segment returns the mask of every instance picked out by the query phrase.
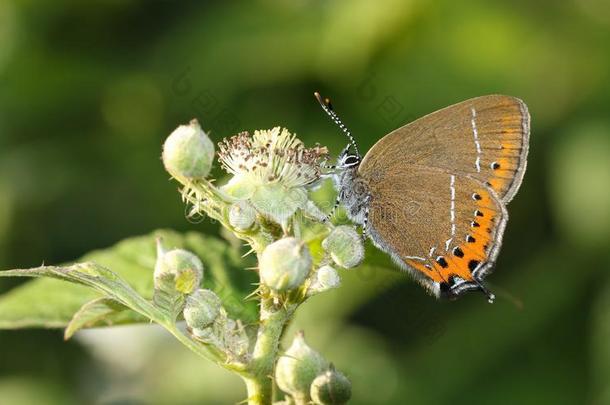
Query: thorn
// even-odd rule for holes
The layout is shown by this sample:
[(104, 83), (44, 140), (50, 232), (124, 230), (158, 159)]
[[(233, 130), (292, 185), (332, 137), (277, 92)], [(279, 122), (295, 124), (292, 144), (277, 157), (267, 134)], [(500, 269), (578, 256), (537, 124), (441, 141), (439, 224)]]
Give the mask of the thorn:
[(252, 248), (251, 249), (242, 255), (241, 258), (244, 258), (254, 252), (256, 251)]
[(253, 298), (259, 293), (259, 289), (258, 288), (244, 298), (244, 300), (249, 300)]

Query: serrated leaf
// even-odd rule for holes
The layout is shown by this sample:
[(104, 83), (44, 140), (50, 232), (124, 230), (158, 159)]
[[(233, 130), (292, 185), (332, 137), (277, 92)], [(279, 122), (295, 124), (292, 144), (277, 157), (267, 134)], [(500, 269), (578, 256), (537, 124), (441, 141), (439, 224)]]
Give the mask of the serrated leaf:
[(158, 288), (154, 291), (153, 302), (155, 306), (163, 311), (170, 319), (175, 321), (183, 310), (186, 299), (186, 295), (176, 291), (176, 281), (173, 274), (166, 274), (158, 278)]
[[(182, 248), (192, 251), (200, 257), (205, 267), (205, 286), (215, 291), (221, 298), (232, 317), (239, 317), (248, 321), (254, 319), (256, 308), (253, 302), (245, 302), (243, 298), (253, 289), (252, 284), (256, 278), (254, 273), (243, 270), (247, 266), (237, 251), (221, 240), (193, 232), (182, 235), (174, 231), (160, 230), (144, 236), (129, 238), (107, 249), (94, 251), (79, 260), (93, 262), (112, 270), (126, 282), (133, 290), (146, 299), (153, 299), (153, 270), (156, 259), (155, 241), (157, 237), (162, 237), (167, 248)], [(58, 328), (67, 326), (75, 313), (86, 303), (105, 295), (81, 285), (67, 283), (56, 279), (43, 278), (23, 284), (0, 296), (0, 329), (10, 329), (33, 327)], [(138, 319), (122, 319), (123, 313), (109, 315), (104, 321), (90, 326), (102, 326), (106, 323), (132, 323)], [(10, 275), (0, 270), (0, 276)]]
[(92, 288), (103, 295), (153, 320), (159, 321), (163, 319), (163, 314), (148, 301), (142, 297), (134, 290), (121, 278), (117, 274), (93, 262), (86, 262), (68, 266), (61, 267), (55, 266), (43, 266), (36, 268), (11, 270), (0, 273), (0, 276), (11, 277), (47, 277), (84, 285)]
[(139, 322), (146, 322), (147, 318), (136, 312), (130, 309), (113, 299), (107, 298), (98, 298), (84, 304), (79, 311), (75, 313), (72, 319), (66, 328), (64, 334), (66, 340), (70, 339), (78, 330), (100, 325), (109, 326)]

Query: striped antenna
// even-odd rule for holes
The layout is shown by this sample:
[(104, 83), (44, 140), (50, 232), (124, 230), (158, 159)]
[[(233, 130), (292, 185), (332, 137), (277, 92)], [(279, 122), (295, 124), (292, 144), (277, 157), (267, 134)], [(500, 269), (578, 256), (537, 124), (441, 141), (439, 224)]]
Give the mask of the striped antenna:
[(327, 114), (349, 139), (349, 144), (354, 148), (356, 155), (360, 158), (361, 156), (358, 149), (356, 142), (351, 133), (343, 123), (333, 109), (330, 99), (327, 98), (323, 99), (317, 91), (314, 94), (322, 108)]

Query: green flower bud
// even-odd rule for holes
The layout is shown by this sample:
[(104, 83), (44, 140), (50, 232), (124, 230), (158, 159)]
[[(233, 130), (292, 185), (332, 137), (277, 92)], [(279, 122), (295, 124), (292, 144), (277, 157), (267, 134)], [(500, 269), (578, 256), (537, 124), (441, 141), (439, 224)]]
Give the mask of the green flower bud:
[(158, 255), (154, 273), (154, 284), (156, 290), (166, 290), (169, 288), (182, 294), (190, 294), (198, 288), (203, 278), (203, 265), (200, 259), (192, 253), (181, 249), (176, 249), (165, 252), (160, 241), (158, 241)]
[(201, 128), (197, 120), (193, 119), (189, 125), (181, 125), (171, 133), (164, 143), (162, 157), (166, 170), (174, 177), (178, 179), (194, 179), (206, 177), (210, 172), (214, 156), (214, 146), (212, 142)]
[(261, 281), (270, 288), (277, 292), (282, 292), (294, 289), (301, 285), (309, 273), (312, 263), (312, 259), (309, 251), (306, 245), (302, 242), (292, 237), (288, 237), (279, 240), (267, 246), (261, 255), (259, 264)]
[(312, 399), (315, 404), (324, 405), (342, 405), (347, 403), (351, 397), (351, 383), (344, 374), (334, 369), (333, 365), (331, 364), (330, 369), (316, 377), (311, 384), (310, 394)]
[(227, 352), (235, 357), (241, 359), (248, 355), (249, 345), (250, 342), (244, 327), (240, 320), (227, 319), (227, 321), (224, 327), (224, 340)]
[(256, 218), (256, 211), (250, 204), (245, 201), (239, 201), (231, 206), (229, 212), (229, 223), (235, 228), (239, 230), (244, 231), (248, 229), (253, 225)]
[(299, 332), (295, 337), (292, 344), (289, 348), (279, 359), (277, 363), (275, 375), (277, 384), (280, 389), (296, 398), (306, 401), (310, 399), (310, 387), (314, 379), (321, 373), (328, 368), (328, 363), (320, 354), (308, 346), (305, 341), (303, 332)]
[(187, 297), (183, 314), (187, 324), (192, 329), (202, 329), (211, 325), (218, 316), (222, 305), (220, 298), (212, 291), (207, 289), (199, 289)]
[(208, 327), (201, 329), (197, 328), (191, 330), (191, 333), (194, 338), (204, 343), (215, 346), (215, 347), (223, 349), (223, 343), (221, 338), (216, 327), (214, 323)]
[(317, 270), (310, 286), (308, 290), (308, 295), (311, 295), (329, 290), (335, 288), (339, 287), (341, 281), (338, 272), (331, 266), (326, 265), (321, 267)]
[(328, 252), (335, 263), (340, 266), (346, 268), (350, 268), (355, 267), (362, 263), (364, 256), (364, 245), (361, 237), (357, 232), (354, 227), (345, 225), (335, 227), (326, 239), (322, 243), (322, 247)]

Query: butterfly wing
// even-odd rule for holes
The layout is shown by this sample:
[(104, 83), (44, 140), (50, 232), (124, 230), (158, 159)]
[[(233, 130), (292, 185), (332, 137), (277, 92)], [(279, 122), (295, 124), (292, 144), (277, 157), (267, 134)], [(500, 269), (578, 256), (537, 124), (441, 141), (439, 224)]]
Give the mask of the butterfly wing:
[(443, 294), (456, 295), (465, 290), (479, 288), (480, 282), (493, 264), (500, 248), (502, 235), (508, 217), (503, 204), (495, 192), (476, 179), (437, 169), (421, 167), (417, 168), (401, 166), (381, 181), (369, 183), (370, 194), (368, 231), (371, 238), (379, 248), (389, 253), (397, 263), (411, 272), (417, 280), (437, 296)]
[(529, 130), (529, 116), (526, 105), (518, 99), (505, 96), (485, 96), (460, 103), (424, 117), (391, 133), (379, 141), (366, 155), (357, 172), (368, 184), (371, 194), (369, 209), (369, 231), (373, 241), (413, 274), (424, 285), (436, 295), (457, 295), (464, 291), (482, 287), (480, 282), (491, 269), (497, 256), (508, 216), (504, 205), (516, 194), (525, 170)]
[(479, 180), (493, 189), (503, 202), (507, 203), (512, 199), (518, 190), (525, 172), (530, 130), (530, 116), (526, 105), (517, 98), (500, 95), (490, 95), (467, 100), (427, 115), (388, 134), (374, 145), (366, 155), (360, 167), (360, 172), (370, 172), (374, 176), (383, 174), (388, 162), (397, 161), (402, 163), (448, 170), (459, 175), (467, 175)]

